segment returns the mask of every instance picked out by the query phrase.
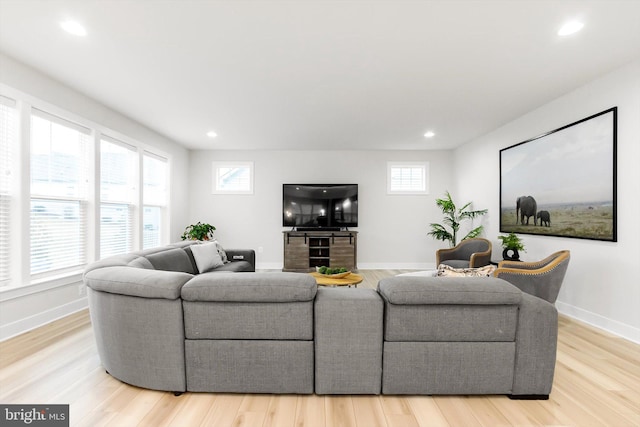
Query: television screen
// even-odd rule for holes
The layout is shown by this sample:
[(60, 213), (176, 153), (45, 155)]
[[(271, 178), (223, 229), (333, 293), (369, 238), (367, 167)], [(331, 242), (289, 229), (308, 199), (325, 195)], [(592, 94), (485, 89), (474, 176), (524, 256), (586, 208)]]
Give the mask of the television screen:
[(358, 184), (283, 184), (283, 226), (287, 227), (318, 228), (328, 227), (335, 228), (358, 227)]

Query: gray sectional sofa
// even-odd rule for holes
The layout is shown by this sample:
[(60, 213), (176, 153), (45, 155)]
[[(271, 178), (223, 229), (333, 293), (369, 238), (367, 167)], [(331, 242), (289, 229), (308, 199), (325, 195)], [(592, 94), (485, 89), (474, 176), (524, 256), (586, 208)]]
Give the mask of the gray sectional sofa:
[(381, 280), (377, 290), (318, 288), (313, 277), (303, 273), (255, 272), (254, 251), (227, 251), (232, 262), (214, 271), (198, 274), (190, 249), (191, 241), (162, 248), (109, 258), (90, 265), (83, 276), (88, 289), (90, 311), (99, 354), (105, 370), (120, 381), (146, 388), (171, 391), (322, 394), (504, 394), (517, 398), (547, 398), (552, 388), (557, 340), (557, 313), (553, 304), (524, 293), (505, 281), (495, 278), (394, 277)]

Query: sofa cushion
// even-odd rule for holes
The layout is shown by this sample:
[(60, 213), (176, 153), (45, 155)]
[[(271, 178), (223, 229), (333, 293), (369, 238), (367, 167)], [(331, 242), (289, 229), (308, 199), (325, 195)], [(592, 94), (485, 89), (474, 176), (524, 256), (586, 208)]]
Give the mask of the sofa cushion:
[(247, 261), (230, 261), (221, 266), (218, 267), (211, 271), (215, 273), (220, 272), (253, 272), (254, 269), (251, 263)]
[(203, 273), (224, 265), (215, 243), (212, 242), (208, 243), (193, 245), (190, 248), (195, 260), (199, 273)]
[(92, 270), (84, 274), (84, 283), (93, 290), (117, 294), (148, 298), (179, 299), (181, 288), (194, 276), (188, 273), (178, 272), (153, 270), (124, 266), (113, 266)]
[(251, 339), (274, 340), (313, 340), (313, 301), (279, 303), (267, 302), (221, 302), (183, 301), (184, 313), (185, 335), (187, 339)]
[(477, 394), (510, 394), (513, 382), (513, 368), (516, 350), (515, 343), (457, 342), (433, 342), (429, 343), (411, 342), (384, 342), (382, 393), (387, 394), (458, 394), (462, 395)]
[(140, 256), (128, 263), (127, 265), (131, 267), (147, 269), (155, 269), (153, 265), (147, 258)]
[(187, 369), (187, 389), (194, 392), (247, 393), (268, 393), (309, 394), (313, 393), (314, 377), (314, 364), (313, 341), (301, 341), (241, 340), (185, 340), (185, 353)]
[(182, 288), (182, 298), (187, 301), (256, 302), (283, 302), (310, 301), (314, 299), (317, 291), (317, 285), (315, 279), (307, 274), (283, 272), (261, 273), (252, 273), (248, 272), (242, 274), (209, 272), (195, 277)]
[(401, 277), (397, 276), (383, 279), (378, 283), (378, 290), (385, 300), (392, 304), (449, 304), (482, 305), (517, 304), (521, 301), (522, 292), (514, 286), (504, 280), (491, 277), (472, 277), (450, 278), (445, 279), (438, 277)]
[(185, 272), (191, 274), (197, 273), (193, 269), (190, 259), (183, 249), (175, 248), (145, 255), (144, 256), (153, 266), (157, 270)]
[(385, 303), (384, 341), (446, 342), (507, 342), (514, 341), (518, 322), (518, 305), (398, 305)]

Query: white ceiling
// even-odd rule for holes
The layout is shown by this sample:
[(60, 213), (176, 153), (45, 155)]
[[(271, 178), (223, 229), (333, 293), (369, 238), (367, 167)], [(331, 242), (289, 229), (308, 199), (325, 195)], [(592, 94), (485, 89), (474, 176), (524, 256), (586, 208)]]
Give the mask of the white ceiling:
[[(100, 0), (67, 1), (0, 0), (0, 51), (39, 70), (191, 149), (337, 149), (451, 149), (490, 131), (640, 56), (640, 0), (572, 1), (478, 0), (454, 1), (314, 1)], [(61, 31), (58, 22), (69, 17), (78, 20), (88, 29), (88, 36), (79, 39)], [(577, 18), (586, 23), (582, 32), (562, 39), (555, 34), (563, 22)], [(431, 129), (438, 135), (428, 140), (421, 135)], [(213, 129), (220, 135), (212, 140), (204, 134)]]

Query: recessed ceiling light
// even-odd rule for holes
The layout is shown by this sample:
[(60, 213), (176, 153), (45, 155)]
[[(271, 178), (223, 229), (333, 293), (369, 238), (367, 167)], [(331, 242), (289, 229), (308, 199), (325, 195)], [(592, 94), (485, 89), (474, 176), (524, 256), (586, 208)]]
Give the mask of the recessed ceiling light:
[(435, 136), (435, 133), (432, 131), (427, 131), (424, 135), (425, 138), (431, 138)]
[(67, 32), (73, 35), (83, 37), (87, 35), (87, 31), (81, 24), (76, 21), (70, 20), (60, 22), (60, 26)]
[(584, 23), (577, 21), (571, 21), (566, 23), (559, 29), (558, 34), (560, 36), (565, 36), (573, 34), (579, 31), (584, 27)]
[(210, 137), (208, 138), (213, 138), (217, 137), (217, 133), (214, 131), (210, 131), (206, 133), (206, 136)]

